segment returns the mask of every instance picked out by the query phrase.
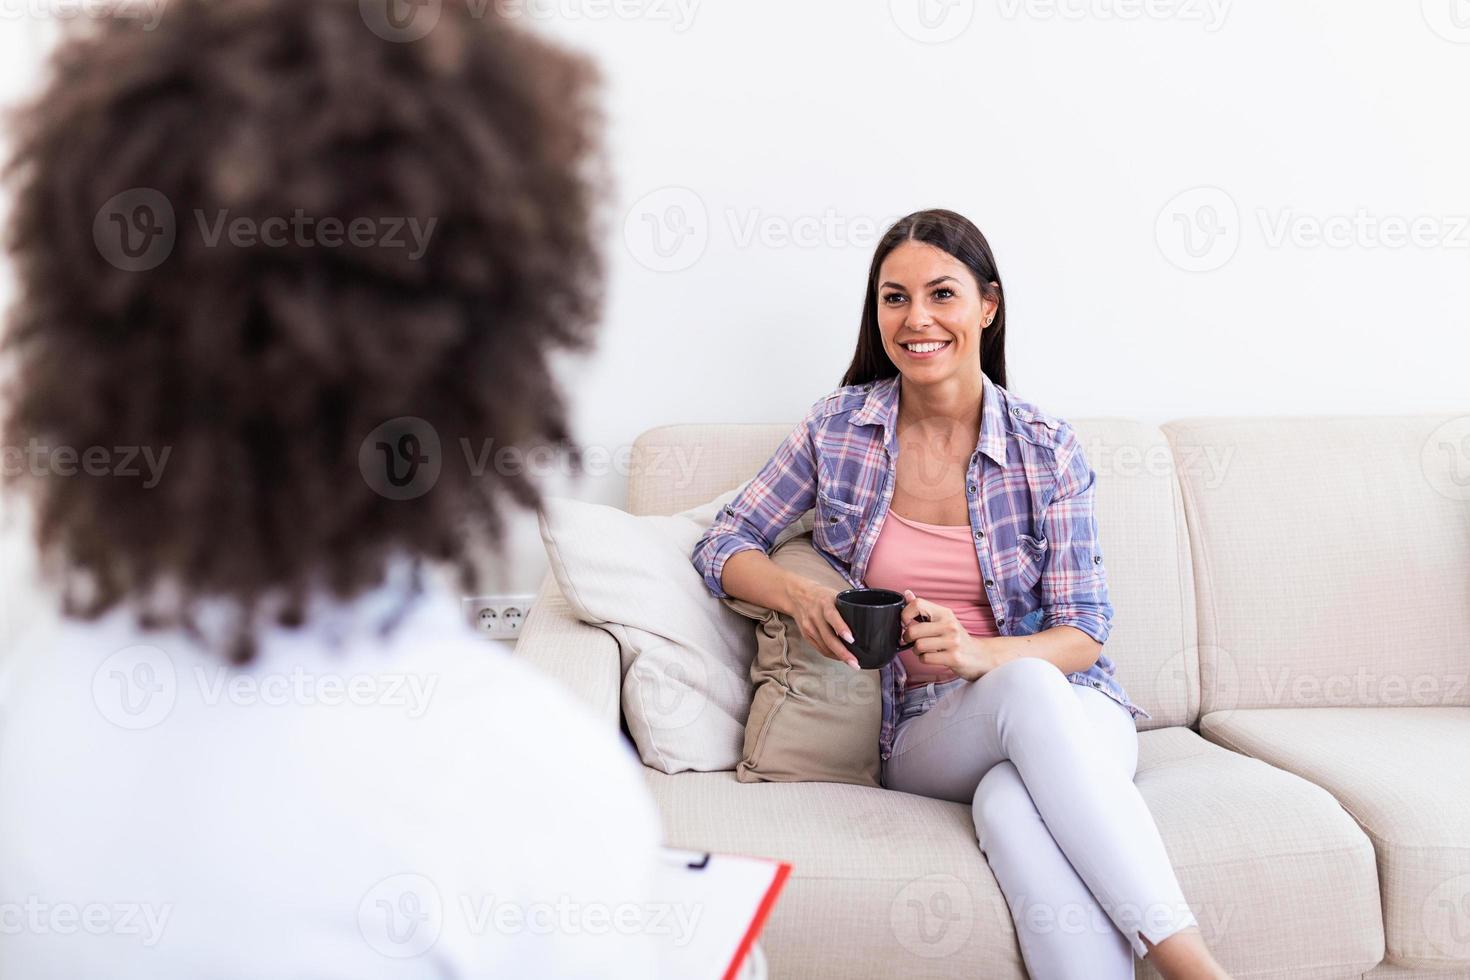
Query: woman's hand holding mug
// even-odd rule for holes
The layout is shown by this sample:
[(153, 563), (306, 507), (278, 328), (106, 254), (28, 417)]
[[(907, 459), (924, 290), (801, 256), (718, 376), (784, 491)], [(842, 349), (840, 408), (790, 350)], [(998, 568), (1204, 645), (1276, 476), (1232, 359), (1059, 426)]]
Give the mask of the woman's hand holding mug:
[(913, 641), (913, 652), (926, 665), (947, 667), (960, 677), (973, 681), (998, 666), (986, 652), (982, 639), (970, 635), (959, 622), (952, 609), (918, 597), (910, 590), (904, 590), (903, 594), (906, 604), (901, 615), (905, 642)]
[(809, 581), (797, 590), (792, 605), (791, 615), (810, 644), (825, 657), (846, 663), (855, 670), (862, 670), (856, 658), (844, 645), (842, 639), (853, 642), (853, 636), (848, 626), (839, 613), (835, 600), (838, 590)]

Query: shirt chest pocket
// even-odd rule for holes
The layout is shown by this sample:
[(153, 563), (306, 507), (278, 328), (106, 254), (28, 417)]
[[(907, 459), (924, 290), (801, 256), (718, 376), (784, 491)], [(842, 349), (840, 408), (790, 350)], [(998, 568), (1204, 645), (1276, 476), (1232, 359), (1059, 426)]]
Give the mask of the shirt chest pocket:
[(813, 527), (813, 541), (824, 551), (845, 562), (851, 559), (861, 530), (863, 509), (858, 505), (838, 499), (819, 489), (816, 500)]
[(1013, 558), (1010, 564), (1014, 577), (1016, 591), (1023, 595), (1033, 592), (1038, 584), (1046, 566), (1050, 551), (1049, 540), (1043, 536), (1033, 536), (1022, 533), (1017, 535)]

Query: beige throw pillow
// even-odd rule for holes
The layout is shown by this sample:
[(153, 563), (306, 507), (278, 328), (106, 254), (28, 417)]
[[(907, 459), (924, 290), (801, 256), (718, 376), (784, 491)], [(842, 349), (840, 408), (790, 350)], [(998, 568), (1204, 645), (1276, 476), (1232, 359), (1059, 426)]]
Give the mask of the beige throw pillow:
[[(749, 671), (755, 690), (744, 732), (743, 756), (735, 770), (741, 782), (824, 781), (879, 786), (879, 735), (882, 705), (878, 671), (855, 671), (845, 664), (823, 656), (809, 643), (792, 617), (741, 599), (727, 598), (720, 601), (755, 622), (757, 649)], [(791, 538), (773, 549), (770, 558), (784, 569), (841, 591), (849, 587), (844, 578), (814, 549), (810, 532)]]

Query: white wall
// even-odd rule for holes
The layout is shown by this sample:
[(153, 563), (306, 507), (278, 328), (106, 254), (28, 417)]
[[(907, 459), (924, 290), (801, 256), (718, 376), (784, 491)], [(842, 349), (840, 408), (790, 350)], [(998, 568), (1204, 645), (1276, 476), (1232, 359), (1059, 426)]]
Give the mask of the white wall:
[[(549, 32), (596, 56), (603, 66), (618, 194), (607, 218), (611, 292), (599, 352), (565, 364), (581, 442), (615, 452), (653, 424), (703, 421), (791, 422), (838, 381), (853, 348), (867, 262), (881, 223), (919, 207), (946, 206), (971, 216), (992, 239), (1009, 293), (1010, 387), (1060, 416), (1129, 415), (1156, 422), (1183, 415), (1470, 412), (1470, 182), (1470, 129), (1462, 121), (1470, 77), (1470, 0), (852, 0), (507, 0)], [(523, 518), (499, 589), (532, 591), (546, 568), (532, 514)], [(665, 260), (653, 249), (649, 222), (675, 224), (682, 212), (694, 233)], [(624, 499), (617, 475), (555, 490), (616, 505)], [(1210, 223), (1224, 232), (1198, 261), (1186, 252), (1182, 228)], [(1345, 225), (1341, 244), (1312, 243), (1311, 231), (1361, 214), (1389, 230)], [(3, 89), (29, 77), (26, 57), (0, 59)], [(1416, 222), (1417, 243), (1395, 245), (1393, 223)]]

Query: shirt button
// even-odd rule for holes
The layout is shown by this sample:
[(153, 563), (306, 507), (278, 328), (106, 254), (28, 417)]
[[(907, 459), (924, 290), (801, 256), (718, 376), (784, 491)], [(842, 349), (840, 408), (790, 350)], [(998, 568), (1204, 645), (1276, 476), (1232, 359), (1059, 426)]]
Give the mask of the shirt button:
[(839, 522), (839, 518), (834, 516), (834, 517), (829, 518), (829, 523), (834, 525)]
[(1012, 408), (1012, 414), (1017, 417), (1022, 417), (1022, 412), (1018, 407)]
[(985, 584), (987, 588), (992, 589), (994, 588), (994, 582), (990, 579), (986, 579)]
[(733, 515), (733, 510), (731, 507), (727, 506), (726, 508), (725, 506), (725, 511), (728, 515), (729, 514)]
[(1102, 560), (1100, 556), (1094, 556), (1093, 560), (1095, 564), (1100, 564)]
[(974, 532), (976, 538), (984, 538), (984, 534), (983, 530), (977, 530)]
[(976, 484), (968, 484), (968, 492), (972, 494), (976, 492)]

